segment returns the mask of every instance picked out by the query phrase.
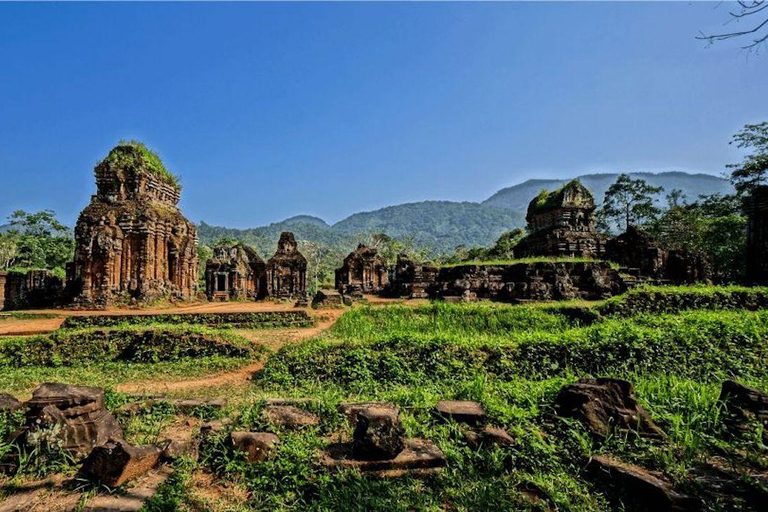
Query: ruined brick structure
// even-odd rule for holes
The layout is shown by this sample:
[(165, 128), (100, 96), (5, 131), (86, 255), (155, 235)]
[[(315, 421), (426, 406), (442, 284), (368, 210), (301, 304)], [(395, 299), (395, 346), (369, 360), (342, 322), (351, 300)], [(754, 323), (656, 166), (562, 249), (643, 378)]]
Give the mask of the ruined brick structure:
[(213, 249), (214, 255), (206, 264), (205, 277), (207, 297), (211, 300), (252, 299), (261, 298), (267, 294), (266, 265), (260, 256), (250, 247), (239, 243), (234, 245), (218, 246)]
[(348, 290), (358, 291), (364, 293), (378, 293), (386, 287), (389, 281), (387, 263), (385, 259), (377, 253), (376, 249), (360, 244), (355, 251), (351, 252), (344, 260), (341, 268), (335, 270), (335, 285), (340, 292), (346, 294)]
[(184, 300), (192, 299), (196, 294), (198, 264), (196, 227), (184, 217), (178, 207), (180, 187), (164, 169), (156, 156), (138, 143), (120, 144), (95, 169), (97, 191), (78, 219), (75, 231), (76, 248), (74, 262), (70, 269), (69, 284), (77, 295), (77, 301), (84, 304), (105, 305), (120, 297), (129, 297), (138, 300), (149, 300), (166, 297)]
[(745, 209), (748, 217), (747, 230), (747, 278), (751, 284), (768, 285), (768, 186), (760, 186), (755, 189), (745, 202)]
[(411, 259), (405, 254), (399, 254), (397, 258), (393, 279), (385, 289), (384, 294), (394, 296), (403, 296), (411, 298), (429, 298), (429, 290), (436, 282), (438, 275), (438, 268), (433, 266), (420, 264)]
[(555, 261), (500, 265), (464, 265), (441, 268), (435, 282), (429, 289), (430, 296), (438, 298), (474, 299), (479, 298), (507, 301), (556, 300), (582, 299), (589, 300), (603, 299), (624, 292), (626, 288), (618, 272), (605, 262), (581, 262)]
[(529, 234), (515, 248), (515, 257), (556, 256), (581, 257), (599, 257), (604, 254), (606, 237), (595, 230), (595, 213), (596, 206), (592, 194), (578, 180), (574, 180), (553, 192), (544, 191), (531, 201), (528, 207), (526, 218)]
[(31, 308), (44, 308), (59, 305), (64, 299), (64, 283), (60, 278), (45, 270), (32, 270), (25, 273), (17, 272), (0, 272), (0, 310), (7, 310)]
[(278, 298), (299, 298), (306, 297), (307, 272), (307, 260), (298, 250), (298, 246), (293, 233), (289, 232), (283, 232), (280, 237), (276, 253), (267, 261), (267, 282), (269, 295)]
[(678, 284), (704, 282), (711, 280), (712, 275), (711, 267), (703, 256), (694, 254), (688, 251), (680, 249), (671, 250), (663, 248), (646, 232), (633, 226), (629, 226), (626, 232), (608, 241), (605, 254), (605, 258), (618, 263), (623, 267), (622, 271), (637, 278), (638, 282), (646, 280), (665, 281)]

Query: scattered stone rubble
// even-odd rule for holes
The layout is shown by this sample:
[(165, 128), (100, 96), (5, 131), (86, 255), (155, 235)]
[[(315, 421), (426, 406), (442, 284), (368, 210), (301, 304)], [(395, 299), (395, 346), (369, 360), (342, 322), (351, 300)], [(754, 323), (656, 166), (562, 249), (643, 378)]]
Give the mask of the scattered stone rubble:
[(313, 309), (343, 308), (345, 306), (350, 306), (352, 303), (352, 299), (336, 291), (318, 290), (313, 298), (311, 305)]
[(234, 449), (245, 454), (247, 462), (256, 463), (264, 461), (272, 454), (275, 447), (280, 441), (278, 436), (272, 433), (264, 432), (253, 432), (235, 431), (230, 434), (230, 441)]
[(263, 412), (270, 424), (279, 429), (296, 430), (319, 425), (320, 419), (317, 415), (291, 405), (268, 405), (264, 408)]
[(96, 447), (85, 460), (80, 470), (80, 475), (92, 479), (110, 487), (117, 487), (131, 480), (148, 472), (156, 466), (160, 461), (162, 450), (155, 446), (144, 446), (140, 447), (132, 446), (126, 442), (118, 440)]
[(587, 378), (563, 387), (556, 398), (555, 407), (558, 415), (562, 417), (574, 418), (580, 421), (593, 436), (604, 439), (615, 430), (633, 432), (643, 437), (661, 439), (665, 437), (664, 433), (653, 421), (636, 399), (633, 385), (628, 381), (609, 378)]
[(749, 430), (751, 424), (762, 424), (764, 429), (763, 434), (764, 442), (768, 443), (768, 395), (756, 389), (748, 387), (734, 381), (728, 380), (723, 383), (719, 400), (723, 405), (726, 412), (725, 420), (727, 424), (733, 431), (742, 432)]

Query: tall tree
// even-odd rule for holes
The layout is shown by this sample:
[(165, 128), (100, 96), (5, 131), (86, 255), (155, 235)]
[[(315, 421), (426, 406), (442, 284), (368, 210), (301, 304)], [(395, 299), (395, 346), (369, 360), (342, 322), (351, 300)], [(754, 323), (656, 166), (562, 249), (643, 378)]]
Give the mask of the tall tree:
[(15, 237), (17, 246), (17, 254), (14, 265), (19, 267), (48, 269), (62, 272), (67, 262), (72, 261), (74, 249), (74, 242), (71, 230), (66, 226), (58, 221), (53, 211), (46, 210), (35, 213), (28, 213), (19, 209), (9, 217), (11, 232)]
[(734, 136), (730, 144), (742, 149), (750, 149), (754, 151), (745, 157), (741, 163), (726, 166), (731, 170), (731, 180), (737, 190), (741, 194), (749, 194), (756, 186), (765, 185), (768, 178), (768, 121), (757, 124), (748, 124)]
[(608, 189), (605, 194), (603, 205), (600, 211), (600, 216), (623, 226), (625, 230), (631, 225), (636, 225), (652, 220), (658, 216), (660, 209), (654, 205), (654, 196), (663, 191), (663, 187), (652, 187), (645, 180), (631, 178), (625, 174), (620, 174), (617, 179)]

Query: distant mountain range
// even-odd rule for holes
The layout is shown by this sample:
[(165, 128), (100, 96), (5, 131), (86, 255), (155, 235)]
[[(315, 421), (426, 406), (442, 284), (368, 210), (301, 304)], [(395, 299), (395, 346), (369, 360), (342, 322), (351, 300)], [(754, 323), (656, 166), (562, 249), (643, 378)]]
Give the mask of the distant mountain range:
[[(492, 244), (503, 232), (525, 225), (525, 213), (528, 203), (543, 189), (554, 190), (570, 180), (532, 179), (517, 185), (500, 190), (481, 203), (440, 201), (423, 201), (392, 206), (373, 211), (356, 213), (332, 225), (317, 217), (301, 215), (265, 226), (248, 229), (236, 229), (211, 226), (202, 221), (199, 227), (200, 241), (209, 245), (224, 237), (238, 239), (255, 246), (265, 255), (271, 255), (281, 231), (293, 231), (300, 240), (309, 240), (325, 248), (344, 253), (371, 234), (381, 232), (397, 238), (412, 236), (416, 245), (429, 247), (436, 253), (452, 252), (457, 245), (484, 246)], [(674, 189), (682, 190), (690, 202), (700, 195), (733, 193), (733, 188), (727, 180), (711, 175), (680, 172), (630, 173), (632, 177), (645, 179), (650, 185), (663, 187), (666, 191), (659, 195), (660, 201), (666, 193)], [(577, 177), (592, 192), (599, 204), (607, 190), (619, 174), (590, 174)]]

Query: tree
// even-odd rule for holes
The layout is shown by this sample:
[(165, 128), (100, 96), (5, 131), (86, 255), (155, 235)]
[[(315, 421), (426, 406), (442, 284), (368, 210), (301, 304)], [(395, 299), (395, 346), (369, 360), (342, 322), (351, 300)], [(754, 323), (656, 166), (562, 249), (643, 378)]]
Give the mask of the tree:
[(729, 12), (729, 22), (746, 23), (750, 25), (743, 30), (708, 35), (701, 32), (697, 39), (707, 41), (711, 44), (719, 41), (723, 41), (738, 38), (750, 38), (749, 42), (742, 46), (743, 49), (751, 50), (756, 48), (768, 40), (768, 1), (764, 0), (739, 0), (737, 9)]
[(17, 233), (10, 232), (8, 233), (0, 233), (0, 269), (8, 269), (13, 265), (18, 254)]
[(67, 263), (72, 260), (74, 251), (74, 242), (71, 230), (57, 220), (54, 211), (46, 210), (35, 213), (28, 213), (19, 209), (9, 217), (11, 236), (15, 237), (15, 242), (17, 246), (17, 254), (14, 262), (14, 266), (25, 268), (35, 268), (52, 270), (62, 273)]
[(516, 228), (502, 234), (493, 246), (490, 248), (488, 256), (493, 259), (499, 259), (501, 260), (514, 258), (514, 248), (525, 236), (526, 232), (521, 228)]
[(613, 221), (618, 224), (624, 223), (625, 230), (631, 225), (641, 224), (654, 219), (660, 213), (660, 209), (655, 206), (653, 196), (663, 191), (663, 187), (654, 187), (649, 185), (642, 179), (633, 179), (625, 174), (621, 174), (605, 193), (604, 202), (600, 214), (602, 218)]
[(737, 281), (744, 273), (744, 264), (746, 257), (746, 218), (740, 212), (738, 207), (739, 199), (734, 195), (725, 196), (714, 194), (709, 196), (700, 196), (699, 200), (690, 204), (670, 204), (669, 208), (657, 219), (649, 225), (649, 230), (663, 248), (687, 251), (695, 255), (704, 257), (711, 263), (714, 276), (718, 281), (725, 282)]
[(731, 169), (731, 181), (740, 194), (749, 194), (755, 187), (766, 184), (768, 176), (768, 121), (757, 124), (748, 124), (734, 136), (730, 144), (742, 149), (752, 149), (753, 153), (746, 156), (741, 163), (728, 165), (727, 168)]

